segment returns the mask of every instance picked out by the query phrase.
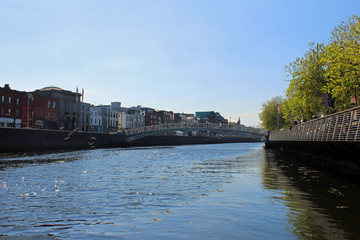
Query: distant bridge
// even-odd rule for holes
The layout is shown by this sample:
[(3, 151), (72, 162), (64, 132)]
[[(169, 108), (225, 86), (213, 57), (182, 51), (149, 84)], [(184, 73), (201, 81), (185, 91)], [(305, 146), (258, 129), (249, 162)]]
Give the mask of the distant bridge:
[(179, 131), (186, 133), (190, 132), (194, 132), (203, 134), (211, 136), (216, 136), (239, 137), (250, 138), (256, 140), (261, 141), (265, 140), (265, 136), (267, 136), (267, 134), (258, 129), (245, 127), (237, 125), (220, 124), (210, 123), (206, 123), (202, 124), (198, 123), (175, 123), (173, 124), (165, 124), (149, 126), (142, 127), (134, 129), (126, 130), (124, 131), (126, 142), (130, 142), (149, 136), (159, 135), (171, 133)]

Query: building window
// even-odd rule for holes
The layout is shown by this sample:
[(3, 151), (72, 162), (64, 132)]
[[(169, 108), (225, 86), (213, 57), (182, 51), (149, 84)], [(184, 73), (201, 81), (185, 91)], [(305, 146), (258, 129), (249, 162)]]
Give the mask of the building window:
[(56, 102), (53, 102), (53, 109), (57, 108), (56, 107)]
[(11, 98), (10, 96), (9, 98), (9, 104), (10, 104), (12, 99)]
[(17, 105), (21, 104), (20, 103), (20, 99), (18, 97), (17, 99)]
[(19, 117), (20, 113), (19, 115), (19, 110), (16, 110), (16, 117)]
[(9, 110), (8, 113), (9, 111), (9, 116), (11, 116), (11, 112), (12, 112), (10, 108)]
[(2, 107), (1, 112), (2, 117), (4, 114), (4, 109)]
[(48, 107), (50, 110), (51, 103), (52, 102), (48, 101)]
[(5, 96), (2, 96), (2, 103), (6, 102), (5, 101)]

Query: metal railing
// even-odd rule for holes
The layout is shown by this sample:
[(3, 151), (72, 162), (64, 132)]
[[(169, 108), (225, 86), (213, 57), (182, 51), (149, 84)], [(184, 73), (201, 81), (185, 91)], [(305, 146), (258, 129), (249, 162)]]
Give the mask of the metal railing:
[(191, 131), (214, 133), (214, 132), (221, 135), (232, 136), (238, 136), (257, 137), (259, 138), (267, 135), (258, 129), (243, 127), (245, 126), (223, 124), (207, 123), (202, 124), (200, 123), (173, 123), (171, 124), (165, 124), (149, 126), (141, 127), (134, 129), (124, 130), (126, 141), (129, 142), (148, 136), (154, 135), (158, 135), (171, 132), (178, 131), (182, 131), (186, 132)]
[(271, 141), (342, 141), (360, 141), (360, 130), (359, 126), (360, 122), (360, 107), (356, 107), (351, 109), (350, 109), (313, 120), (293, 126), (291, 128), (277, 132), (271, 133), (269, 139)]

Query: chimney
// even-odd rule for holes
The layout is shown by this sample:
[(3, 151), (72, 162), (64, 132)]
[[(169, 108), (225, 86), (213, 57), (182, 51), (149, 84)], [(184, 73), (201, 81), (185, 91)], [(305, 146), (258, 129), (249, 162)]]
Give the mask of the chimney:
[(4, 89), (10, 90), (10, 88), (9, 84), (5, 84)]

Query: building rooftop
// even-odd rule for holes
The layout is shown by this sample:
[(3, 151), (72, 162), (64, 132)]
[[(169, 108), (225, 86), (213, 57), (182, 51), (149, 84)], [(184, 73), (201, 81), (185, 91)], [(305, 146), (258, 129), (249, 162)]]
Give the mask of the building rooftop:
[(40, 91), (47, 91), (51, 90), (62, 91), (66, 91), (58, 87), (54, 86), (48, 86), (50, 87), (45, 87), (41, 89), (37, 90)]
[(36, 90), (36, 91), (41, 92), (51, 92), (49, 91), (59, 92), (63, 94), (67, 94), (76, 95), (81, 96), (82, 94), (78, 92), (78, 93), (73, 92), (68, 90), (65, 90), (61, 88), (54, 86), (47, 86), (49, 87), (45, 87), (41, 89)]

